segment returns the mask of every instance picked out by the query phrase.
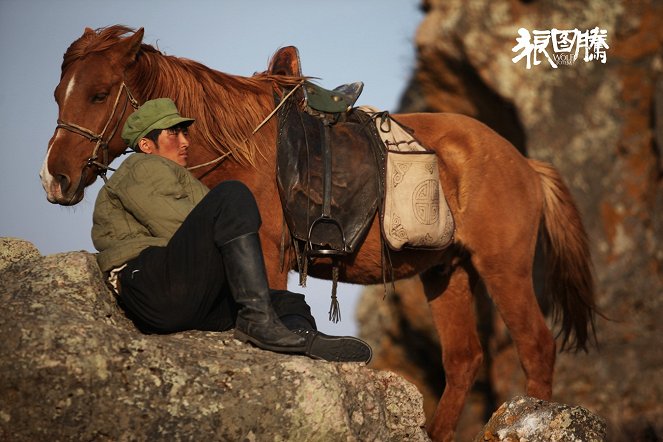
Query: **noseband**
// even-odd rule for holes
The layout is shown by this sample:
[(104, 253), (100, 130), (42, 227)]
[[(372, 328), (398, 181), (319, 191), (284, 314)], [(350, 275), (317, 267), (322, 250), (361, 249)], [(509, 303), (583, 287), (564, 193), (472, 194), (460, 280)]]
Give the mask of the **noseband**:
[[(84, 127), (58, 119), (56, 128), (70, 131), (87, 139), (95, 144), (91, 155), (87, 160), (81, 173), (81, 180), (79, 184), (82, 183), (83, 172), (89, 167), (94, 167), (97, 173), (106, 183), (107, 179), (106, 174), (107, 170), (115, 170), (108, 166), (109, 162), (108, 157), (108, 144), (115, 134), (126, 111), (127, 102), (130, 102), (135, 111), (139, 107), (139, 103), (133, 96), (125, 82), (123, 81), (116, 96), (112, 111), (101, 132), (98, 134)], [(116, 123), (108, 135), (106, 133), (117, 110), (120, 99), (123, 91), (125, 91), (127, 99), (125, 102), (121, 113), (116, 120)], [(99, 150), (102, 156), (101, 161), (99, 161)]]

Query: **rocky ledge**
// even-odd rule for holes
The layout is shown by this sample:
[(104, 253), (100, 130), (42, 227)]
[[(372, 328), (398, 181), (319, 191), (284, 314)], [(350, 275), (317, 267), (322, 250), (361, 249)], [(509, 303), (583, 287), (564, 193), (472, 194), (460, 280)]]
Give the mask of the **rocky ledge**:
[(138, 331), (117, 306), (112, 293), (106, 286), (92, 253), (72, 252), (43, 256), (30, 242), (0, 237), (0, 378), (0, 439), (17, 441), (40, 440), (239, 440), (400, 440), (427, 441), (421, 395), (413, 385), (391, 372), (374, 370), (357, 363), (330, 363), (258, 350), (234, 340), (231, 333), (187, 332), (168, 335), (145, 335)]

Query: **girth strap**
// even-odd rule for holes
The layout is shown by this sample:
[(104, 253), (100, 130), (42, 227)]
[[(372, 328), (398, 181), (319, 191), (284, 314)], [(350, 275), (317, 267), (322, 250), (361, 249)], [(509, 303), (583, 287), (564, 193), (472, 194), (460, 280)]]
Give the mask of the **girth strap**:
[[(347, 243), (344, 230), (339, 220), (332, 216), (332, 178), (333, 174), (332, 167), (332, 124), (326, 121), (322, 123), (321, 140), (321, 152), (323, 165), (322, 176), (322, 198), (321, 215), (311, 223), (308, 236), (308, 248), (307, 255), (311, 257), (322, 256), (342, 256), (348, 254), (350, 250)], [(326, 229), (328, 235), (335, 233), (340, 239), (341, 248), (327, 247), (316, 247), (312, 240), (316, 228), (322, 227), (322, 224), (334, 226), (336, 229)]]
[(331, 141), (331, 130), (329, 124), (325, 123), (323, 126), (322, 149), (323, 156), (324, 170), (323, 199), (322, 212), (322, 216), (326, 218), (331, 218), (331, 197), (332, 175), (332, 155), (330, 143)]

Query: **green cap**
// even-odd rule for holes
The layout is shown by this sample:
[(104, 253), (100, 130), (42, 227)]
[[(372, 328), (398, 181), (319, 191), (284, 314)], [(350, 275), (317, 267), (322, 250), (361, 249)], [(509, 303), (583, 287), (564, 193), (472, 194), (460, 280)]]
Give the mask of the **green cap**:
[(151, 131), (157, 129), (166, 129), (181, 123), (191, 124), (196, 120), (189, 118), (185, 118), (180, 115), (174, 102), (169, 98), (158, 98), (144, 103), (141, 107), (128, 117), (122, 131), (122, 137), (128, 146), (136, 150), (138, 141), (145, 136)]

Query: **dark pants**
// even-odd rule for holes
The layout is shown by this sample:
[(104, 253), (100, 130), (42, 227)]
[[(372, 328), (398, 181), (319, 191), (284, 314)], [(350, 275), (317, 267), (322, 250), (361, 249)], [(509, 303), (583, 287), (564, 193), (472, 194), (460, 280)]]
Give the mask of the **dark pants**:
[[(120, 296), (123, 307), (141, 330), (149, 332), (165, 333), (191, 329), (221, 331), (233, 328), (239, 307), (232, 298), (226, 279), (220, 247), (231, 240), (246, 234), (257, 232), (261, 224), (260, 215), (253, 195), (245, 185), (238, 181), (226, 181), (213, 188), (191, 212), (165, 247), (150, 247), (142, 251), (138, 257), (128, 262), (119, 276), (121, 290)], [(279, 317), (293, 314), (303, 316), (316, 326), (303, 295), (284, 291), (272, 291), (270, 295), (274, 309)], [(251, 279), (255, 275), (245, 275)]]

